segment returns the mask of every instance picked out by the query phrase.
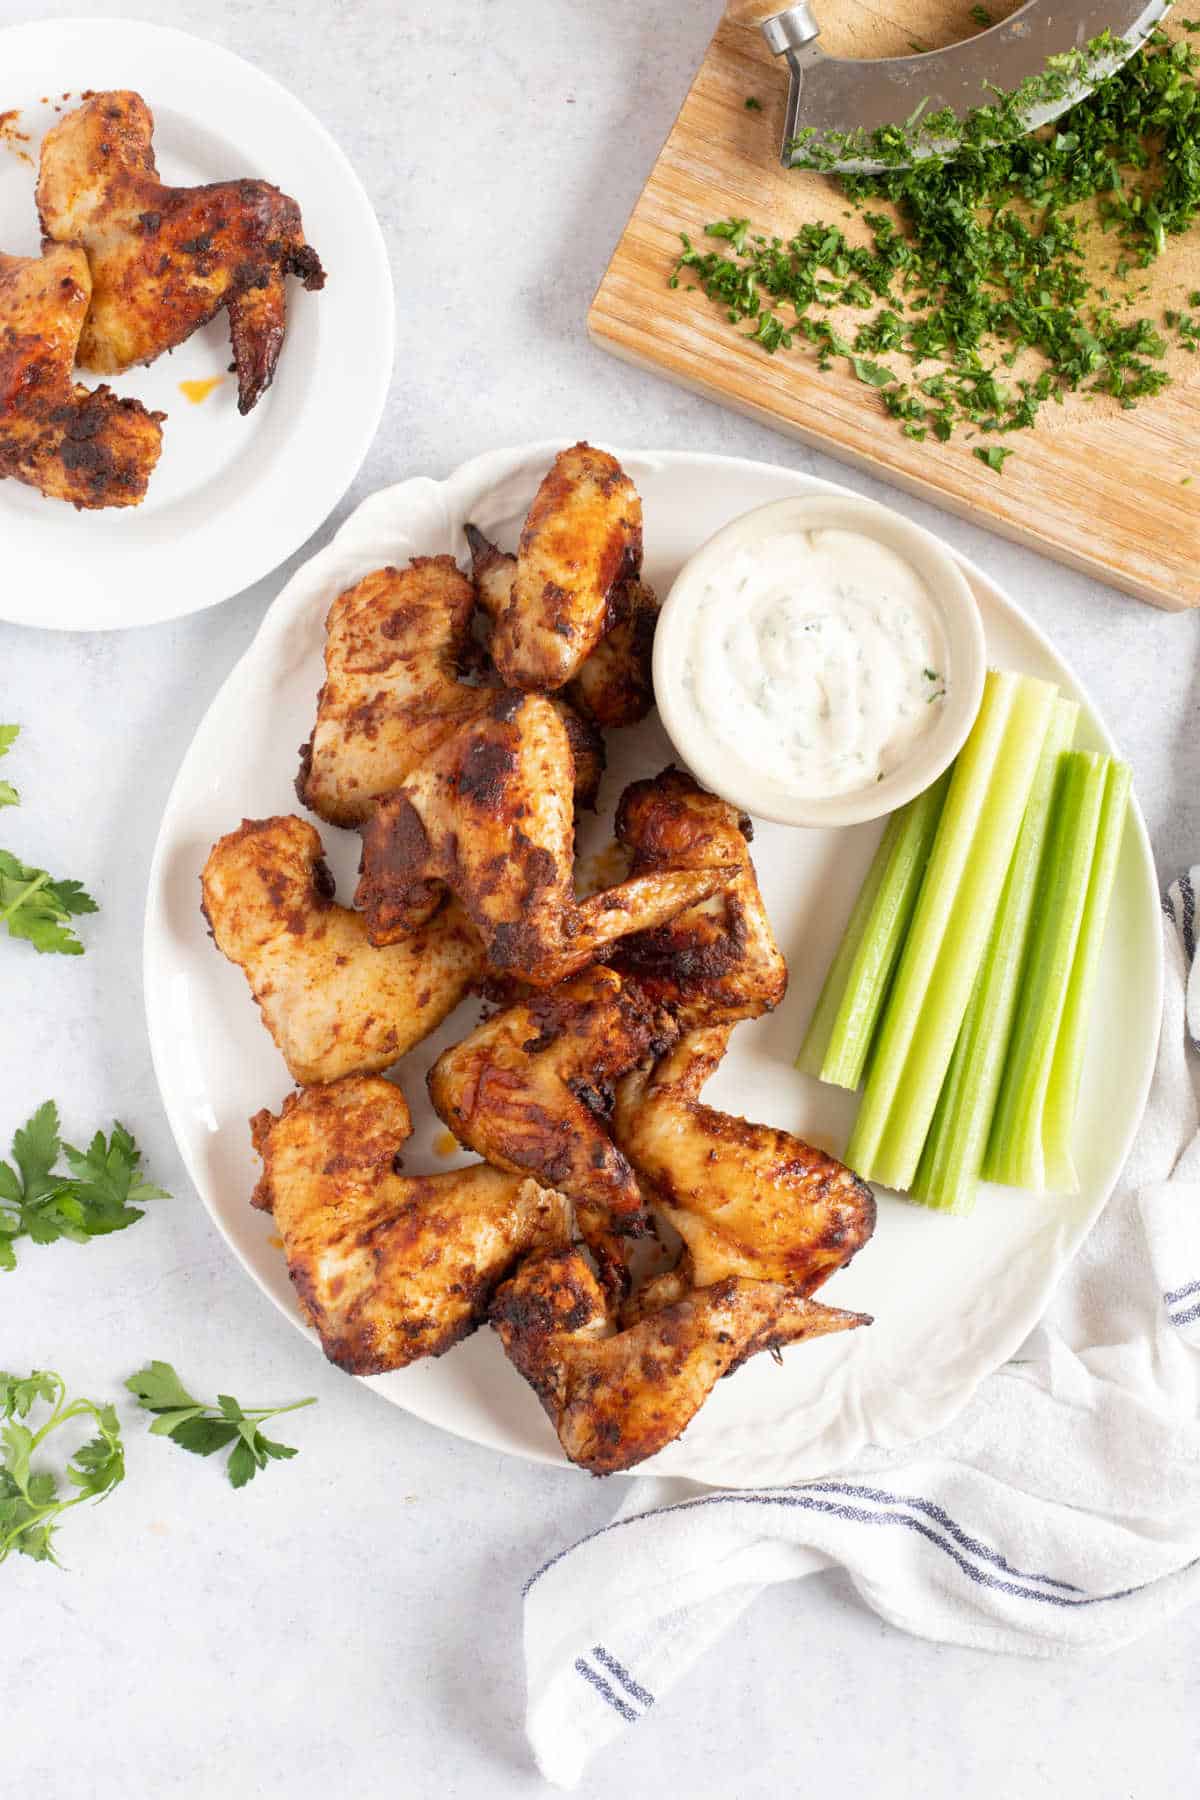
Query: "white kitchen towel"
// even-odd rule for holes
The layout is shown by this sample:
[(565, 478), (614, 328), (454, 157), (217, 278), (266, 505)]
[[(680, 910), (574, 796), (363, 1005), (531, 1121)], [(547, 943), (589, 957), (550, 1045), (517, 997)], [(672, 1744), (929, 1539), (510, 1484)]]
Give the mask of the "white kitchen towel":
[(919, 1636), (990, 1650), (1044, 1656), (1116, 1647), (1200, 1597), (1200, 1104), (1200, 981), (1193, 934), (1196, 869), (1172, 888), (1165, 903), (1165, 998), (1158, 1066), (1147, 1111), (1122, 1181), (1020, 1356), (989, 1378), (953, 1426), (905, 1452), (868, 1452), (838, 1477), (772, 1490), (716, 1493), (674, 1478), (636, 1482), (612, 1522), (550, 1559), (531, 1576), (524, 1595), (529, 1738), (541, 1772), (555, 1785), (573, 1787), (593, 1753), (648, 1713), (766, 1586), (837, 1564), (879, 1616)]

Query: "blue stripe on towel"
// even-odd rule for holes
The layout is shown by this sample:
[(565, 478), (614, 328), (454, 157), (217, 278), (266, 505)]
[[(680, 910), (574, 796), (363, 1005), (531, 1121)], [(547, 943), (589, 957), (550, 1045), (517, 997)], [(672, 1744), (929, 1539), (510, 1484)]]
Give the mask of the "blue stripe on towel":
[(1195, 1293), (1200, 1292), (1200, 1280), (1195, 1280), (1175, 1290), (1164, 1292), (1163, 1297), (1164, 1303), (1169, 1307)]
[(640, 1715), (616, 1694), (610, 1685), (580, 1657), (574, 1662), (574, 1668), (610, 1706), (629, 1722), (637, 1722)]
[(635, 1699), (643, 1706), (649, 1708), (655, 1704), (654, 1696), (638, 1683), (620, 1663), (602, 1646), (595, 1645), (591, 1653), (595, 1660), (615, 1678), (631, 1697)]
[(1195, 935), (1195, 896), (1189, 872), (1181, 877), (1179, 884), (1182, 903), (1182, 918), (1181, 925), (1185, 949), (1189, 960), (1194, 960), (1196, 952)]
[[(957, 1546), (910, 1512), (874, 1511), (832, 1499), (832, 1494), (855, 1492), (842, 1484), (825, 1484), (831, 1499), (805, 1489), (782, 1492), (751, 1492), (705, 1495), (659, 1510), (659, 1516), (710, 1506), (786, 1506), (825, 1513), (848, 1521), (870, 1525), (893, 1525), (912, 1530), (947, 1555), (972, 1582), (996, 1591), (1058, 1607), (1087, 1606), (1124, 1599), (1152, 1584), (1148, 1583), (1090, 1596), (1065, 1582), (1052, 1583), (1052, 1578), (1018, 1574), (1016, 1579), (1002, 1579), (968, 1561)], [(544, 1574), (587, 1541), (655, 1516), (653, 1511), (610, 1522), (546, 1561), (524, 1584), (525, 1595)], [(918, 1497), (897, 1497), (897, 1502), (934, 1513), (933, 1504)], [(574, 1665), (598, 1689), (608, 1686), (580, 1660)], [(1036, 1580), (1064, 1591), (1048, 1592), (1026, 1584)], [(613, 1693), (611, 1698), (619, 1710), (625, 1704)], [(971, 1541), (959, 1527), (954, 1527), (965, 1543)], [(1001, 1558), (998, 1566), (1011, 1567)]]
[(930, 1518), (939, 1525), (962, 1547), (981, 1560), (990, 1563), (1005, 1573), (1018, 1579), (1058, 1587), (1073, 1593), (1083, 1592), (1076, 1585), (1044, 1575), (1029, 1573), (1014, 1567), (997, 1551), (971, 1537), (950, 1518), (943, 1508), (920, 1497), (895, 1494), (863, 1486), (840, 1483), (812, 1482), (805, 1491), (844, 1493), (853, 1497), (869, 1499), (886, 1505), (907, 1507)]

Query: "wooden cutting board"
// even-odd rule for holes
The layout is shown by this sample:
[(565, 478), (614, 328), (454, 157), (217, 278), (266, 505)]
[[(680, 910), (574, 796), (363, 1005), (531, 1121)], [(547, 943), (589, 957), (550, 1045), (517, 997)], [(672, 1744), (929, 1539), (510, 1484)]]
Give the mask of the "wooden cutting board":
[[(1177, 609), (1200, 605), (1200, 356), (1171, 351), (1172, 387), (1127, 413), (1109, 399), (1070, 396), (1063, 407), (1045, 407), (1037, 427), (1002, 440), (1016, 451), (999, 475), (978, 462), (962, 428), (947, 445), (908, 440), (842, 362), (823, 374), (806, 344), (769, 356), (700, 291), (667, 286), (684, 231), (702, 245), (706, 222), (747, 215), (757, 227), (787, 239), (805, 220), (830, 219), (851, 233), (844, 202), (826, 178), (783, 169), (778, 160), (786, 95), (786, 65), (772, 58), (759, 33), (723, 20), (595, 296), (587, 324), (594, 341), (623, 356), (1156, 605)], [(914, 42), (932, 48), (970, 34), (968, 0), (823, 1), (823, 44), (831, 53), (861, 56), (909, 53)], [(1153, 287), (1138, 306), (1155, 320), (1200, 286), (1200, 228), (1173, 242), (1149, 275)], [(996, 19), (1015, 9), (1016, 0), (988, 8)], [(763, 111), (746, 110), (746, 97), (758, 97)]]

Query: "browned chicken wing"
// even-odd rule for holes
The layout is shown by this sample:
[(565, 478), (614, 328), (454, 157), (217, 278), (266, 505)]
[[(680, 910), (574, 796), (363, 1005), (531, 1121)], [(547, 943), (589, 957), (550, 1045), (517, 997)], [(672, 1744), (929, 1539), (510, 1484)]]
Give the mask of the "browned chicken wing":
[(361, 878), (356, 896), (375, 944), (394, 943), (426, 921), (439, 905), (446, 887), (458, 897), (481, 936), (491, 970), (549, 987), (590, 962), (620, 936), (655, 926), (710, 896), (733, 870), (715, 861), (699, 868), (657, 870), (579, 901), (574, 894), (573, 760), (567, 734), (556, 708), (547, 696), (495, 690), (486, 714), (459, 729), (417, 767), (394, 794), (380, 801), (364, 827)]
[(458, 907), (446, 907), (427, 926), (388, 950), (371, 946), (362, 916), (336, 903), (320, 837), (311, 824), (294, 817), (278, 817), (245, 823), (213, 846), (202, 875), (203, 909), (218, 948), (242, 969), (267, 1026), (297, 1083), (324, 1083), (346, 1075), (375, 1073), (389, 1066), (442, 1023), (479, 975), (482, 961), (478, 939)]
[(557, 690), (573, 680), (607, 631), (620, 622), (618, 596), (640, 573), (642, 550), (642, 511), (635, 488), (613, 457), (582, 442), (560, 453), (537, 491), (522, 532), (514, 567), (505, 559), (490, 564), (480, 597), (496, 621), (490, 651), (502, 679), (509, 686), (531, 690)]
[(669, 768), (655, 778), (631, 784), (622, 795), (616, 817), (617, 840), (631, 852), (631, 874), (634, 878), (672, 870), (736, 869), (735, 877), (710, 899), (677, 915), (670, 923), (623, 940), (613, 957), (615, 966), (635, 977), (655, 1003), (666, 1007), (685, 1031), (695, 1024), (730, 1023), (774, 1010), (787, 988), (787, 968), (767, 917), (750, 852), (751, 822), (679, 769)]
[(77, 246), (54, 246), (41, 258), (15, 258), (0, 254), (0, 478), (11, 477), (51, 497), (71, 501), (79, 510), (140, 504), (161, 450), (161, 414), (149, 412), (135, 399), (120, 399), (105, 385), (92, 390), (74, 382), (72, 373), (93, 287), (85, 254)]
[[(484, 713), (495, 698), (493, 688), (469, 685), (461, 678), (471, 660), (475, 587), (449, 556), (414, 558), (404, 570), (388, 567), (375, 571), (336, 598), (326, 620), (325, 681), (318, 697), (317, 719), (311, 739), (302, 749), (297, 791), (302, 803), (328, 822), (348, 826), (361, 824), (372, 812), (376, 799), (393, 792), (452, 732)], [(603, 745), (596, 732), (562, 707), (563, 722), (574, 752), (576, 804), (592, 805), (603, 769)]]
[[(563, 692), (578, 713), (602, 730), (630, 726), (645, 717), (653, 706), (652, 655), (659, 603), (653, 588), (633, 577), (614, 590), (608, 606), (609, 626)], [(504, 614), (511, 602), (519, 559), (502, 551), (470, 523), (465, 528), (481, 605), (494, 621)]]
[(659, 1291), (672, 1298), (657, 1311), (645, 1308), (636, 1323), (617, 1331), (601, 1288), (579, 1250), (532, 1254), (497, 1291), (489, 1316), (511, 1361), (533, 1386), (570, 1460), (600, 1476), (629, 1469), (666, 1446), (684, 1431), (719, 1379), (759, 1352), (870, 1323), (866, 1316), (829, 1309), (773, 1282), (729, 1279), (676, 1295), (670, 1286)]
[(654, 1067), (644, 1066), (619, 1083), (613, 1120), (616, 1141), (642, 1179), (645, 1195), (684, 1239), (694, 1283), (702, 1288), (731, 1276), (786, 1284), (797, 1292), (809, 1296), (863, 1247), (874, 1231), (876, 1211), (872, 1190), (845, 1166), (787, 1132), (703, 1106), (698, 1097), (726, 1051), (730, 1026), (688, 1032)]
[(37, 192), (38, 211), (46, 239), (83, 246), (94, 283), (91, 307), (79, 340), (78, 361), (84, 368), (108, 374), (121, 372), (177, 346), (226, 307), (239, 386), (239, 411), (247, 414), (271, 382), (285, 335), (286, 276), (296, 274), (310, 290), (322, 287), (325, 278), (317, 253), (305, 243), (298, 204), (265, 181), (242, 179), (189, 188), (168, 187), (158, 179), (152, 146), (153, 116), (141, 96), (128, 90), (97, 93), (60, 120), (44, 139)]
[(288, 1095), (279, 1116), (263, 1110), (250, 1123), (263, 1171), (252, 1203), (273, 1213), (296, 1293), (330, 1360), (354, 1375), (374, 1375), (443, 1353), (482, 1323), (493, 1290), (523, 1254), (535, 1249), (565, 1246), (569, 1239), (569, 1207), (561, 1195), (482, 1164), (429, 1176), (406, 1177), (399, 1172), (399, 1150), (412, 1131), (408, 1109), (399, 1087), (379, 1078), (351, 1078)]
[(555, 989), (534, 996), (496, 1015), (439, 1057), (428, 1077), (434, 1109), (460, 1141), (500, 1169), (529, 1174), (573, 1198), (580, 1229), (611, 1282), (623, 1286), (625, 1275), (619, 1235), (638, 1235), (647, 1226), (642, 1196), (631, 1166), (611, 1138), (604, 1119), (612, 1098), (612, 1082), (644, 1058), (657, 1056), (674, 1040), (674, 1026), (610, 969), (596, 965)]

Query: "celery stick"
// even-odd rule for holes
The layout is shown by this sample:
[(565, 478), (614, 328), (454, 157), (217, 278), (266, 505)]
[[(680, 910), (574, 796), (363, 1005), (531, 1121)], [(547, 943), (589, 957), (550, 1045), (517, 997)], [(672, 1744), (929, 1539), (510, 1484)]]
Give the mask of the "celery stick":
[(878, 1037), (860, 1111), (847, 1150), (847, 1161), (862, 1175), (900, 1189), (911, 1184), (986, 947), (1057, 695), (1054, 685), (1007, 672), (990, 671), (979, 715), (957, 760), (935, 842)]
[(1034, 902), (1062, 756), (1075, 736), (1079, 705), (1061, 698), (1055, 702), (1039, 765), (1005, 884), (996, 920), (912, 1187), (911, 1195), (933, 1208), (962, 1213), (972, 1209), (1016, 1011), (1019, 978), (1031, 927)]
[(828, 1083), (852, 1089), (859, 1085), (889, 986), (910, 922), (951, 777), (948, 771), (928, 789), (892, 815), (857, 900), (848, 925), (825, 982), (796, 1066)]
[(1043, 1138), (1046, 1184), (1051, 1192), (1078, 1192), (1079, 1183), (1070, 1149), (1086, 1046), (1089, 1013), (1127, 812), (1131, 775), (1127, 765), (1110, 762), (1083, 918), (1058, 1036), (1043, 1115)]
[(828, 971), (795, 1064), (803, 1073), (820, 1077), (855, 959), (868, 930), (875, 904), (883, 885), (891, 857), (902, 828), (902, 812), (892, 815), (857, 897), (844, 933)]
[(1057, 1040), (1083, 918), (1107, 778), (1107, 759), (1089, 751), (1065, 754), (1051, 820), (1047, 856), (1035, 903), (1035, 915), (1008, 1056), (990, 1132), (983, 1172), (987, 1178), (1042, 1193), (1046, 1186), (1042, 1122)]

